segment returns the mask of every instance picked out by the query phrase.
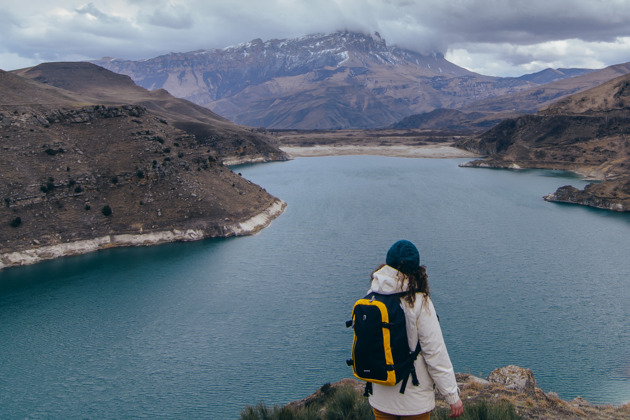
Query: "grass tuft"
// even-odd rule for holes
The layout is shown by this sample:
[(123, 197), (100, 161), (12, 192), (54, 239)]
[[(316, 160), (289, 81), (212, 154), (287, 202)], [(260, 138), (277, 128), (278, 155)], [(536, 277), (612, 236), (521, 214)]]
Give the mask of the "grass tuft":
[[(458, 419), (465, 420), (522, 420), (523, 418), (517, 414), (514, 406), (507, 402), (488, 403), (484, 399), (475, 403), (468, 405), (464, 405), (464, 414)], [(450, 409), (438, 409), (431, 414), (431, 419), (444, 420), (450, 419)]]

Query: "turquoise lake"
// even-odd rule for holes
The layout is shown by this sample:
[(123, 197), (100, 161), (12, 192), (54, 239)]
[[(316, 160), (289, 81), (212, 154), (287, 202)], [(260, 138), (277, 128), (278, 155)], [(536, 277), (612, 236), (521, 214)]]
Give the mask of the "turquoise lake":
[(262, 401), (269, 405), (282, 404), (308, 396), (323, 385), (352, 375), (344, 360), (348, 359), (353, 332), (344, 328), (354, 302), (367, 291), (371, 271), (382, 262), (391, 243), (404, 238), (415, 243), (427, 268), (432, 295), (455, 370), (484, 377), (496, 368), (512, 364), (532, 369), (540, 387), (570, 400), (580, 395), (592, 403), (620, 404), (630, 401), (630, 250), (630, 215), (543, 201), (542, 196), (568, 183), (581, 188), (588, 182), (564, 172), (536, 170), (520, 171), (460, 168), (461, 159), (413, 159), (367, 156), (313, 157), (232, 168), (288, 203), (286, 212), (258, 235), (142, 248), (115, 249), (0, 271), (0, 417), (4, 419), (35, 418), (188, 418), (237, 419), (243, 407)]

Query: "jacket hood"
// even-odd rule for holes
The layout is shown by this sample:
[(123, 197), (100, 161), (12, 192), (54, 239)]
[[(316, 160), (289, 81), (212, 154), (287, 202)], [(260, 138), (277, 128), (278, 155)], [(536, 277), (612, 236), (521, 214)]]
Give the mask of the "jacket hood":
[[(381, 294), (387, 295), (400, 293), (408, 290), (408, 281), (405, 275), (392, 267), (387, 265), (386, 265), (373, 273), (372, 278), (370, 292), (375, 292)], [(400, 276), (404, 276), (404, 281), (399, 281)]]

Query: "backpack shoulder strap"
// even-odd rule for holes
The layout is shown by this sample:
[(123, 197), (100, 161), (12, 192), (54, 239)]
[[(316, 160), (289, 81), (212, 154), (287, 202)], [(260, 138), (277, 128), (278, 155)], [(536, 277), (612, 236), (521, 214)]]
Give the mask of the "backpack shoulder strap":
[[(421, 346), (419, 342), (418, 343), (415, 350), (410, 353), (410, 358), (411, 368), (409, 373), (412, 379), (412, 384), (415, 386), (419, 386), (419, 380), (418, 380), (415, 368), (415, 362), (417, 358), (421, 351)], [(409, 378), (408, 374), (401, 382), (401, 387), (399, 393), (404, 394), (407, 384)]]

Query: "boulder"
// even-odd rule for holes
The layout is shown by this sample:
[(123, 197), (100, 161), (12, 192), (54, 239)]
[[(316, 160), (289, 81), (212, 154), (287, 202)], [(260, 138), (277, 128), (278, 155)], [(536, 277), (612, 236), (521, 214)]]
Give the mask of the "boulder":
[(512, 365), (496, 369), (488, 376), (487, 380), (492, 383), (498, 383), (504, 385), (506, 388), (529, 394), (534, 394), (537, 387), (537, 383), (532, 371), (528, 369)]

